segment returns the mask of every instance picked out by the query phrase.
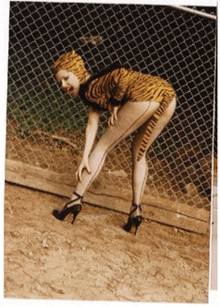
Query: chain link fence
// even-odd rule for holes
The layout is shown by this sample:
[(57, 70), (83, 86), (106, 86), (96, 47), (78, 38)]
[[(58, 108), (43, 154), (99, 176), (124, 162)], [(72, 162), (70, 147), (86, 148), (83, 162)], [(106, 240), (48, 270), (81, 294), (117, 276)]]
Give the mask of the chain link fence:
[[(169, 81), (177, 92), (178, 102), (176, 111), (172, 120), (148, 152), (149, 162), (149, 173), (145, 193), (186, 203), (192, 206), (209, 209), (211, 193), (212, 164), (213, 152), (216, 158), (213, 140), (215, 102), (214, 104), (215, 70), (216, 20), (181, 11), (168, 6), (108, 4), (29, 2), (14, 1), (10, 3), (8, 78), (7, 125), (6, 158), (23, 162), (60, 173), (74, 175), (83, 152), (84, 134), (87, 121), (87, 108), (78, 98), (74, 99), (62, 91), (56, 83), (52, 74), (52, 65), (59, 55), (74, 49), (80, 54), (86, 63), (89, 71), (95, 73), (117, 60), (133, 69), (159, 76)], [(100, 175), (101, 181), (97, 178), (93, 185), (112, 185), (125, 188), (131, 187), (131, 160), (130, 147), (134, 134), (117, 146), (110, 154)], [(106, 128), (108, 113), (101, 115), (101, 122), (98, 132), (98, 139)], [(215, 8), (209, 8), (208, 14), (216, 15)]]

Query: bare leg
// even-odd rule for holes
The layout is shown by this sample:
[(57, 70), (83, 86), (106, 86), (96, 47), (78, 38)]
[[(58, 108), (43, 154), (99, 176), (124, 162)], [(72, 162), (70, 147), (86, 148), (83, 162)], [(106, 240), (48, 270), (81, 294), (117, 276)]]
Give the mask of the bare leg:
[[(108, 127), (106, 131), (102, 136), (94, 149), (91, 154), (89, 158), (89, 163), (91, 171), (90, 175), (86, 170), (83, 171), (82, 178), (82, 182), (78, 183), (75, 190), (78, 194), (83, 195), (100, 172), (106, 157), (109, 151), (115, 147), (121, 140), (125, 138), (138, 128), (152, 116), (159, 106), (159, 103), (155, 102), (127, 102), (121, 109), (118, 113), (118, 119), (113, 126)], [(71, 199), (75, 197), (74, 193)]]
[(73, 222), (78, 213), (81, 211), (82, 205), (81, 207), (82, 202), (81, 201), (84, 194), (99, 173), (105, 160), (106, 156), (110, 150), (114, 148), (121, 140), (125, 138), (137, 129), (153, 115), (159, 106), (159, 102), (153, 102), (148, 101), (144, 102), (128, 102), (122, 107), (118, 113), (118, 119), (113, 126), (108, 127), (105, 133), (103, 134), (95, 148), (92, 152), (89, 158), (89, 164), (91, 172), (90, 174), (85, 170), (83, 171), (82, 176), (82, 181), (77, 184), (75, 191), (72, 195), (69, 202), (68, 201), (61, 211), (55, 210), (54, 209), (53, 214), (57, 219), (62, 220), (70, 213), (74, 216), (72, 222)]
[[(132, 160), (133, 164), (132, 175), (133, 200), (132, 203), (140, 206), (148, 173), (148, 163), (145, 154), (140, 161), (137, 161), (138, 152), (140, 145), (147, 123), (145, 123), (141, 128), (141, 130), (134, 140), (133, 144), (132, 153)], [(147, 147), (146, 152), (159, 135), (164, 128), (170, 120), (175, 110), (176, 104), (176, 99), (174, 99), (169, 106), (165, 112), (158, 121), (157, 125), (153, 131)], [(131, 215), (135, 216), (140, 214), (139, 208)], [(134, 208), (134, 206), (131, 206), (131, 212)]]

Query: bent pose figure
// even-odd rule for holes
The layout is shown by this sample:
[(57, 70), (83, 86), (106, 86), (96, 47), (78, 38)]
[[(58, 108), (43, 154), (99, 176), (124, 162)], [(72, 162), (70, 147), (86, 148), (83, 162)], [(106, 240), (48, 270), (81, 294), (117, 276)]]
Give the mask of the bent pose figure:
[[(76, 177), (78, 181), (76, 188), (70, 199), (61, 211), (54, 210), (53, 215), (58, 219), (63, 221), (68, 214), (73, 214), (72, 224), (82, 208), (82, 200), (85, 193), (100, 171), (107, 155), (119, 142), (138, 129), (138, 132), (133, 142), (132, 151), (132, 188), (133, 198), (131, 204), (130, 212), (127, 223), (122, 227), (126, 231), (130, 231), (133, 225), (136, 233), (138, 228), (142, 221), (141, 210), (141, 201), (148, 172), (148, 166), (146, 158), (146, 152), (150, 146), (170, 120), (174, 112), (176, 104), (176, 95), (174, 90), (168, 82), (157, 76), (153, 76), (117, 66), (106, 69), (96, 75), (92, 76), (85, 67), (82, 58), (74, 51), (61, 55), (55, 62), (53, 66), (55, 78), (65, 91), (75, 98), (78, 94), (81, 97), (82, 101), (89, 105), (88, 122), (85, 135), (85, 146), (82, 160), (76, 173)], [(106, 132), (103, 134), (93, 150), (92, 148), (97, 131), (100, 113), (103, 109), (111, 112)]]

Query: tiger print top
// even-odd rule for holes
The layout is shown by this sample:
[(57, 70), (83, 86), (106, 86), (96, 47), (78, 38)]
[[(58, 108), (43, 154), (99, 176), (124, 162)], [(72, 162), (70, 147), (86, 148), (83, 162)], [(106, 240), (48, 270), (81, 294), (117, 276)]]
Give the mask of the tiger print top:
[(133, 102), (150, 101), (156, 101), (160, 103), (160, 106), (150, 120), (141, 143), (138, 155), (138, 161), (141, 159), (146, 149), (149, 138), (159, 118), (176, 95), (175, 91), (168, 82), (158, 76), (152, 76), (148, 74), (144, 74), (133, 70), (129, 70), (123, 67), (110, 70), (108, 69), (104, 70), (98, 74), (90, 77), (86, 83), (80, 85), (80, 89), (79, 94), (83, 101), (98, 110), (105, 110), (112, 111), (114, 106), (120, 106), (129, 101)]

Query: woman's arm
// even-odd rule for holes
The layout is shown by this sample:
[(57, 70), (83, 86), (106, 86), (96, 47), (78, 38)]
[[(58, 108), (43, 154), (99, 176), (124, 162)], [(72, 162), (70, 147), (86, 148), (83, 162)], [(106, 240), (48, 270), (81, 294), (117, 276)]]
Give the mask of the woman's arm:
[(90, 153), (94, 142), (98, 127), (99, 120), (100, 114), (97, 110), (94, 110), (91, 106), (89, 109), (88, 117), (88, 121), (85, 134), (85, 146), (84, 150), (83, 157), (84, 158), (88, 159)]
[(76, 173), (76, 179), (81, 182), (82, 178), (82, 173), (83, 169), (86, 169), (88, 172), (89, 174), (91, 171), (88, 162), (88, 158), (92, 148), (94, 142), (98, 127), (98, 125), (100, 114), (99, 112), (91, 107), (89, 109), (88, 117), (88, 121), (85, 134), (85, 146), (82, 160), (79, 167), (77, 172)]

